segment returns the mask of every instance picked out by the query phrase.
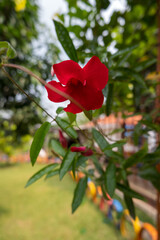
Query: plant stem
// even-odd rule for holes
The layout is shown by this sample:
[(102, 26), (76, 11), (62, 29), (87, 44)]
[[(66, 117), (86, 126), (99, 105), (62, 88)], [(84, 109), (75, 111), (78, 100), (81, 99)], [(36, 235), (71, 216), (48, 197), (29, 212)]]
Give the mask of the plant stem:
[(8, 78), (8, 80), (9, 78), (11, 82), (12, 80), (12, 82), (22, 93), (26, 95), (28, 99), (29, 99), (33, 102), (40, 108), (51, 118), (54, 120), (56, 120), (42, 107), (30, 96), (19, 86), (9, 74), (5, 69), (6, 68), (2, 67), (2, 70), (4, 73)]

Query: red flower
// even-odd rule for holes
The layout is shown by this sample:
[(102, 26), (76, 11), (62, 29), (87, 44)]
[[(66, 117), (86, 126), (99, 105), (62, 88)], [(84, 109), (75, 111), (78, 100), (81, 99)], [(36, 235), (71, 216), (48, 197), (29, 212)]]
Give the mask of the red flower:
[(66, 139), (63, 135), (62, 131), (60, 129), (59, 132), (59, 140), (61, 144), (64, 148), (67, 148), (68, 144), (67, 140)]
[[(73, 98), (77, 102), (86, 110), (90, 110), (99, 109), (103, 103), (104, 97), (102, 93), (102, 89), (104, 88), (107, 83), (108, 79), (108, 70), (106, 66), (102, 64), (98, 57), (93, 56), (86, 65), (82, 69), (79, 64), (71, 60), (64, 61), (60, 63), (53, 65), (52, 74), (54, 72), (59, 80), (59, 82), (54, 81), (50, 81), (48, 84), (67, 94)], [(46, 85), (46, 89), (48, 93), (48, 97), (50, 101), (57, 102), (62, 102), (67, 100), (66, 98), (54, 92)], [(79, 107), (75, 103), (71, 102), (64, 110), (67, 112), (71, 112), (75, 114), (84, 111)]]
[(81, 154), (85, 156), (89, 156), (93, 155), (93, 151), (91, 149), (87, 149), (85, 152), (81, 152)]
[(93, 155), (93, 151), (90, 149), (88, 149), (84, 146), (82, 146), (78, 147), (75, 146), (71, 147), (71, 152), (81, 152), (81, 154), (85, 156), (89, 156)]

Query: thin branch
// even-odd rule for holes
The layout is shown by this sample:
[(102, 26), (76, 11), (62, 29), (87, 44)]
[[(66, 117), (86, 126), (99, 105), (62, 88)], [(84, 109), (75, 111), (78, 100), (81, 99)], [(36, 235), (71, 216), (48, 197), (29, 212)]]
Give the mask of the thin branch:
[(88, 136), (85, 131), (82, 130), (78, 125), (77, 121), (74, 122), (76, 122), (76, 126), (83, 136), (84, 136), (89, 140), (93, 142), (93, 139), (89, 137)]
[(55, 119), (41, 106), (30, 96), (19, 86), (9, 74), (5, 69), (6, 68), (2, 67), (2, 70), (6, 76), (11, 80), (9, 81), (13, 81), (12, 82), (22, 93), (26, 95), (28, 99), (29, 99), (33, 102), (40, 108), (51, 118), (55, 121)]
[(84, 107), (80, 104), (74, 99), (69, 95), (65, 93), (62, 91), (61, 91), (55, 87), (54, 87), (47, 83), (41, 78), (28, 69), (22, 66), (14, 64), (10, 64), (6, 63), (8, 64), (2, 64), (2, 66), (7, 67), (9, 67), (19, 69), (34, 77), (35, 78), (45, 86), (46, 86), (52, 90), (53, 91), (57, 93), (65, 98), (67, 99), (65, 100), (69, 100), (79, 107), (81, 109), (84, 111), (85, 111)]

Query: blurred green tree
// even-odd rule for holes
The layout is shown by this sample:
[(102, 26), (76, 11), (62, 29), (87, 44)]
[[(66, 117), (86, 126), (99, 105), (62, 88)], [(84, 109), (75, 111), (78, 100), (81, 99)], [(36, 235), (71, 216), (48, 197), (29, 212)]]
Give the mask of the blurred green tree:
[[(20, 11), (16, 10), (15, 0), (0, 0), (0, 41), (8, 41), (17, 50), (17, 57), (12, 62), (15, 64), (19, 64), (25, 66), (40, 75), (42, 78), (47, 79), (50, 75), (50, 67), (59, 57), (59, 49), (52, 43), (53, 39), (50, 35), (49, 31), (45, 26), (40, 23), (39, 16), (39, 8), (37, 3), (35, 0), (27, 1), (24, 9)], [(21, 137), (32, 132), (36, 123), (42, 123), (43, 118), (42, 111), (38, 109), (34, 103), (33, 103), (14, 86), (12, 82), (0, 71), (0, 128), (6, 132), (1, 135), (13, 136), (10, 142), (11, 145), (17, 144), (21, 141)], [(31, 97), (36, 98), (36, 101), (40, 101), (40, 88), (35, 80), (23, 72), (12, 69), (6, 69), (18, 83)], [(14, 134), (9, 127), (9, 126), (14, 124)], [(8, 126), (4, 128), (6, 121), (9, 121)], [(0, 148), (5, 152), (4, 144)], [(46, 39), (42, 39), (44, 32)], [(32, 109), (32, 112), (29, 110)], [(8, 154), (10, 151), (7, 151)]]

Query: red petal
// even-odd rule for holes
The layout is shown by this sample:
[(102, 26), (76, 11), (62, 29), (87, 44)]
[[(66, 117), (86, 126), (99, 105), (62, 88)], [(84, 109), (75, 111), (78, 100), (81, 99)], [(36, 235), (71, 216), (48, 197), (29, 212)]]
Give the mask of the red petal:
[(67, 148), (68, 144), (67, 140), (66, 139), (63, 135), (62, 131), (60, 129), (59, 132), (59, 140), (61, 144), (64, 148)]
[[(86, 85), (86, 86), (81, 85), (83, 84), (78, 84), (77, 86), (72, 85), (70, 88), (72, 92), (71, 93), (72, 98), (74, 98), (79, 104), (83, 106), (85, 110), (92, 110), (101, 108), (101, 107), (103, 103), (104, 97), (102, 93), (102, 91), (98, 91), (95, 89)], [(71, 112), (75, 114), (83, 111), (82, 110), (72, 102), (64, 110), (67, 112)]]
[(101, 62), (98, 57), (94, 56), (93, 56), (85, 66), (83, 69), (84, 77), (87, 82), (87, 85), (89, 85), (98, 90), (102, 90), (106, 85), (108, 81), (108, 71), (107, 67), (103, 64)]
[[(48, 96), (49, 100), (53, 101), (54, 102), (62, 102), (67, 100), (67, 99), (55, 92), (48, 87), (46, 85), (45, 87), (48, 93)], [(68, 89), (67, 87), (64, 87), (59, 83), (55, 81), (50, 81), (48, 84), (52, 86), (65, 93), (67, 93)]]
[(93, 155), (93, 151), (91, 149), (87, 149), (87, 151), (83, 152), (82, 151), (82, 155), (86, 156), (90, 156)]
[(86, 148), (85, 146), (81, 146), (79, 147), (73, 146), (73, 148), (72, 146), (70, 150), (73, 152), (83, 152), (87, 149)]
[(72, 102), (70, 104), (69, 103), (67, 107), (63, 109), (64, 111), (74, 113), (74, 114), (82, 112), (83, 110), (76, 105)]
[(61, 83), (61, 84), (65, 85), (67, 84), (69, 80), (74, 79), (81, 81), (82, 83), (84, 82), (82, 68), (79, 66), (80, 65), (72, 60), (68, 60), (57, 64), (54, 64), (53, 67), (55, 73), (57, 77)]

